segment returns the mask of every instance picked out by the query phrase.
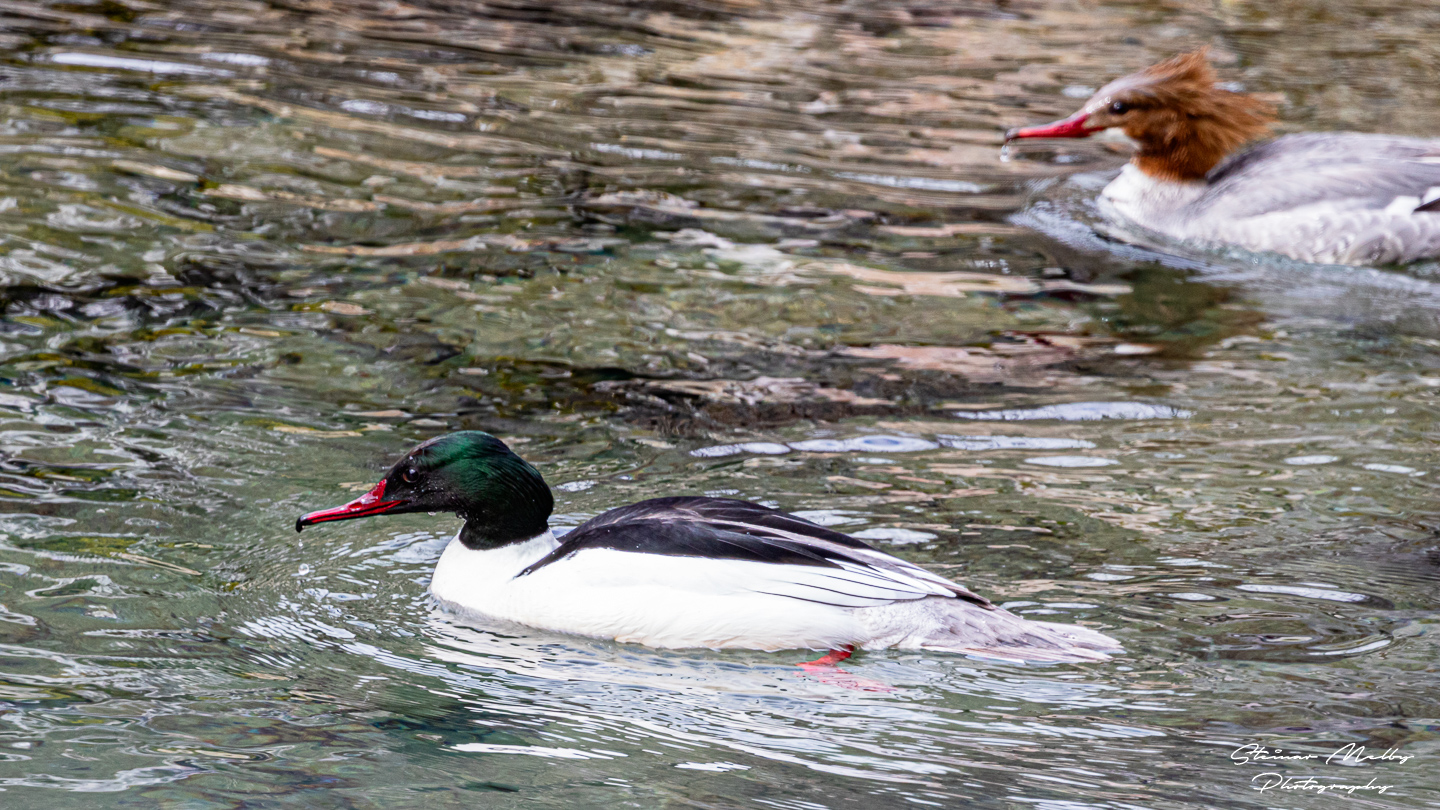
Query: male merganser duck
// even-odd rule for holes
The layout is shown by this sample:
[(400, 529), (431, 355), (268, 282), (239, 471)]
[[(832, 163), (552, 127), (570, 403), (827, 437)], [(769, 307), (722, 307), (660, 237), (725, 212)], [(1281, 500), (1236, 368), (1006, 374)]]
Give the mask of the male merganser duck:
[(1139, 143), (1139, 152), (1101, 194), (1101, 209), (1165, 237), (1216, 246), (1227, 245), (1282, 254), (1302, 261), (1357, 265), (1398, 263), (1440, 256), (1440, 140), (1356, 133), (1314, 133), (1283, 136), (1236, 153), (1237, 148), (1269, 132), (1274, 113), (1272, 106), (1254, 97), (1217, 88), (1204, 50), (1176, 57), (1107, 84), (1069, 118), (1047, 125), (1009, 130), (1005, 142), (1030, 138), (1081, 138), (1114, 126)]
[(607, 511), (557, 539), (547, 526), (554, 499), (540, 474), (493, 435), (468, 430), (428, 440), (405, 455), (370, 492), (345, 505), (306, 514), (296, 521), (297, 531), (316, 523), (409, 512), (453, 512), (466, 521), (439, 558), (430, 592), (446, 607), (552, 631), (669, 648), (817, 649), (833, 651), (817, 663), (833, 664), (854, 649), (902, 648), (954, 652), (1013, 661), (1052, 662), (1103, 661), (1120, 646), (1113, 639), (1083, 627), (1025, 620), (958, 585), (851, 537), (779, 511), (744, 501), (704, 497), (671, 497), (648, 500)]

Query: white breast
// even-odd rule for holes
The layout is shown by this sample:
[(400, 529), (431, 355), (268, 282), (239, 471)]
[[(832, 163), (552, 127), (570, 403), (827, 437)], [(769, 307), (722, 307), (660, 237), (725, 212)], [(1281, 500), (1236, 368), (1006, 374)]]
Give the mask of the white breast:
[(498, 612), (512, 597), (512, 581), (522, 570), (540, 559), (558, 546), (559, 542), (549, 530), (531, 539), (490, 550), (477, 551), (466, 548), (457, 534), (445, 548), (432, 577), (431, 592), (440, 601), (489, 615), (500, 616)]
[(1148, 176), (1133, 164), (1127, 164), (1118, 176), (1105, 187), (1098, 202), (1103, 213), (1111, 217), (1117, 217), (1139, 225), (1144, 228), (1174, 238), (1186, 239), (1188, 232), (1185, 210), (1203, 196), (1206, 190), (1205, 182), (1170, 182), (1157, 180)]

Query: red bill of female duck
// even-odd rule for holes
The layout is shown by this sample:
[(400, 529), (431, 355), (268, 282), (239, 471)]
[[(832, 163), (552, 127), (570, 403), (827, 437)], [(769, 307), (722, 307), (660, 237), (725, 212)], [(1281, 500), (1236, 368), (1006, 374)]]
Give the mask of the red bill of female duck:
[(1215, 87), (1215, 74), (1202, 51), (1180, 55), (1100, 88), (1073, 116), (1049, 125), (1011, 129), (1005, 139), (1080, 138), (1116, 127), (1140, 145), (1137, 155), (1101, 193), (1101, 210), (1168, 238), (1209, 246), (1232, 245), (1255, 251), (1272, 252), (1309, 262), (1361, 265), (1399, 263), (1440, 256), (1440, 140), (1384, 135), (1337, 132), (1286, 135), (1242, 150), (1243, 145), (1269, 134), (1274, 108), (1257, 98)]
[(1084, 627), (1023, 619), (953, 582), (846, 535), (777, 510), (744, 501), (704, 497), (670, 497), (648, 500), (606, 511), (557, 539), (548, 526), (553, 495), (538, 471), (489, 433), (466, 431), (431, 439), (404, 455), (370, 492), (348, 504), (303, 515), (295, 526), (409, 512), (452, 512), (466, 521), (440, 557), (430, 585), (434, 597), (446, 608), (552, 631), (666, 648), (819, 649), (842, 656), (853, 648), (934, 650), (1014, 661), (1045, 662), (1103, 661), (1121, 646), (1115, 640)]

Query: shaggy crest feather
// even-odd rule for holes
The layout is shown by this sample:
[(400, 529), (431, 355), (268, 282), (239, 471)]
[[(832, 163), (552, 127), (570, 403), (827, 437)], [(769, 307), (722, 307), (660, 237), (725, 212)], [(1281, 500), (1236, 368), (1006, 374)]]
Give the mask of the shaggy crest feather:
[(1185, 181), (1203, 179), (1220, 161), (1246, 143), (1269, 134), (1274, 118), (1274, 106), (1250, 95), (1228, 91), (1215, 86), (1216, 75), (1208, 60), (1208, 48), (1177, 56), (1112, 83), (1095, 95), (1126, 103), (1133, 109), (1120, 124), (1125, 134), (1141, 144), (1134, 163), (1147, 174), (1158, 179)]

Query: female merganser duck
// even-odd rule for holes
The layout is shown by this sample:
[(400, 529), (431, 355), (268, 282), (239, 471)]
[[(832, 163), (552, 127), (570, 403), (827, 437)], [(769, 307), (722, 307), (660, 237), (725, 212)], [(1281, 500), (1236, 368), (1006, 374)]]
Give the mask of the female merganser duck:
[(345, 505), (303, 515), (295, 528), (324, 522), (407, 512), (454, 512), (466, 522), (441, 555), (430, 590), (445, 607), (553, 631), (668, 648), (820, 649), (834, 651), (820, 662), (835, 663), (856, 647), (936, 650), (1016, 661), (1051, 662), (1101, 661), (1120, 646), (1113, 639), (1083, 627), (1025, 620), (958, 585), (851, 537), (779, 511), (744, 501), (703, 497), (667, 497), (607, 510), (557, 540), (548, 528), (553, 499), (541, 475), (493, 435), (469, 430), (430, 439), (403, 457), (370, 492)]
[(1101, 194), (1101, 209), (1168, 238), (1284, 254), (1301, 261), (1358, 265), (1398, 263), (1440, 256), (1440, 140), (1355, 133), (1290, 134), (1235, 153), (1240, 146), (1269, 132), (1274, 108), (1255, 97), (1219, 89), (1204, 50), (1176, 57), (1105, 85), (1073, 116), (1049, 125), (1009, 130), (1005, 141), (1030, 138), (1081, 138), (1114, 126), (1139, 143), (1139, 152)]

